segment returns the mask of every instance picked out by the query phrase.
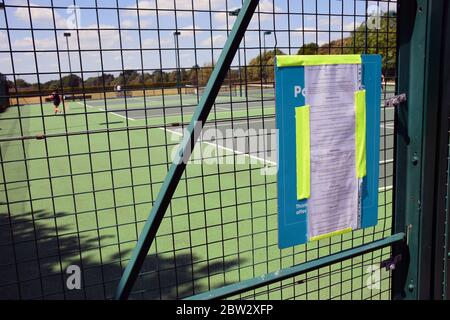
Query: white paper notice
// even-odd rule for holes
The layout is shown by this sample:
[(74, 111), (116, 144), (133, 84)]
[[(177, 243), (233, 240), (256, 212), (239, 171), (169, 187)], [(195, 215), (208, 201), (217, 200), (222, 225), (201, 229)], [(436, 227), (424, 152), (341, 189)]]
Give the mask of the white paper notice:
[(311, 196), (308, 202), (308, 234), (310, 238), (350, 228), (358, 229), (358, 222), (359, 183), (356, 173), (356, 166), (355, 155), (356, 149), (355, 118), (355, 91), (359, 90), (360, 84), (360, 65), (325, 65), (323, 66), (311, 66), (305, 67), (306, 102), (311, 108)]

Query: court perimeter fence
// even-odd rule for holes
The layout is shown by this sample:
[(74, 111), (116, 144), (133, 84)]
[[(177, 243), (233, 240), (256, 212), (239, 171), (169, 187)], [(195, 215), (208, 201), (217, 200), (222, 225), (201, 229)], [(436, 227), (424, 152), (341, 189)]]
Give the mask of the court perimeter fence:
[[(349, 299), (448, 298), (448, 157), (450, 100), (445, 86), (449, 87), (449, 2), (442, 0), (331, 0), (295, 1), (283, 0), (161, 1), (119, 0), (106, 2), (97, 0), (29, 1), (4, 0), (0, 5), (0, 68), (10, 92), (0, 91), (0, 98), (11, 103), (0, 116), (0, 299), (8, 299), (294, 299)], [(379, 192), (379, 217), (378, 226), (283, 250), (277, 249), (277, 199), (276, 154), (274, 56), (286, 54), (364, 54), (382, 54), (383, 66)], [(188, 164), (173, 161), (181, 149), (191, 147), (197, 139), (193, 125), (197, 119), (204, 129)], [(54, 90), (65, 98), (57, 113), (46, 95)], [(395, 105), (385, 102), (404, 92), (408, 102)], [(226, 133), (240, 131), (242, 141)], [(158, 89), (147, 90), (150, 83), (158, 84)]]

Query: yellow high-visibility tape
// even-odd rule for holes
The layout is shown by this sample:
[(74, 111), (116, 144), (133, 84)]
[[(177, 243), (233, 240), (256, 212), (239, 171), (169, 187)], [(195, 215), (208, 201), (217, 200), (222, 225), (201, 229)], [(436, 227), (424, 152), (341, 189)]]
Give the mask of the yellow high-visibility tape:
[(310, 105), (295, 108), (296, 116), (296, 158), (297, 188), (297, 199), (301, 200), (310, 198)]
[(321, 235), (310, 238), (310, 241), (317, 241), (333, 237), (334, 236), (345, 234), (353, 231), (352, 228), (347, 228), (347, 229), (336, 231)]
[(361, 179), (367, 176), (366, 152), (366, 90), (362, 90), (355, 92), (356, 121), (356, 164), (357, 178)]
[(306, 66), (321, 65), (344, 64), (362, 64), (362, 60), (361, 55), (281, 55), (276, 57), (277, 67), (283, 67)]

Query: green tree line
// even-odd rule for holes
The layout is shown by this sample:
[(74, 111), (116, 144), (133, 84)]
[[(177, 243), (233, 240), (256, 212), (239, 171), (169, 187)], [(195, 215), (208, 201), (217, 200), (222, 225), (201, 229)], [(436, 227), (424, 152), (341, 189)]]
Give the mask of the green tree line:
[[(196, 65), (190, 68), (170, 71), (156, 70), (150, 73), (137, 70), (126, 70), (117, 76), (104, 73), (84, 80), (77, 75), (73, 74), (65, 76), (58, 80), (53, 80), (39, 84), (31, 84), (22, 79), (16, 79), (15, 83), (9, 81), (10, 88), (49, 91), (63, 87), (66, 92), (74, 89), (81, 90), (84, 84), (85, 91), (96, 88), (100, 91), (106, 87), (111, 89), (115, 86), (120, 85), (125, 88), (155, 88), (183, 86), (205, 86), (214, 68), (214, 63), (208, 63), (201, 66)], [(380, 54), (383, 58), (383, 72), (389, 75), (395, 73), (396, 51), (396, 21), (394, 12), (387, 12), (381, 17), (380, 30), (369, 30), (363, 22), (349, 36), (342, 39), (335, 40), (320, 46), (316, 43), (307, 43), (300, 47), (297, 53), (310, 55), (319, 54), (361, 54), (365, 52), (372, 54)], [(276, 49), (262, 52), (261, 54), (250, 60), (247, 66), (231, 69), (228, 74), (225, 83), (253, 82), (274, 82), (274, 62), (276, 56), (285, 54), (282, 50)]]

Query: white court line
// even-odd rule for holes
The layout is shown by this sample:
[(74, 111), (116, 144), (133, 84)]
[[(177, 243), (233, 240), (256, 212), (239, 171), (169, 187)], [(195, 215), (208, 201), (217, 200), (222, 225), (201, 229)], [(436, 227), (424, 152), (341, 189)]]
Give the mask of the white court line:
[(231, 111), (231, 108), (221, 107), (220, 107), (216, 105), (215, 108), (220, 110)]
[(99, 108), (91, 106), (90, 105), (86, 103), (84, 104), (80, 102), (77, 102), (79, 105), (88, 107), (89, 108), (105, 112), (110, 113), (114, 115), (122, 118), (125, 119), (133, 121), (137, 121), (137, 119), (132, 118), (124, 116), (114, 112), (108, 110), (107, 112), (104, 108)]

